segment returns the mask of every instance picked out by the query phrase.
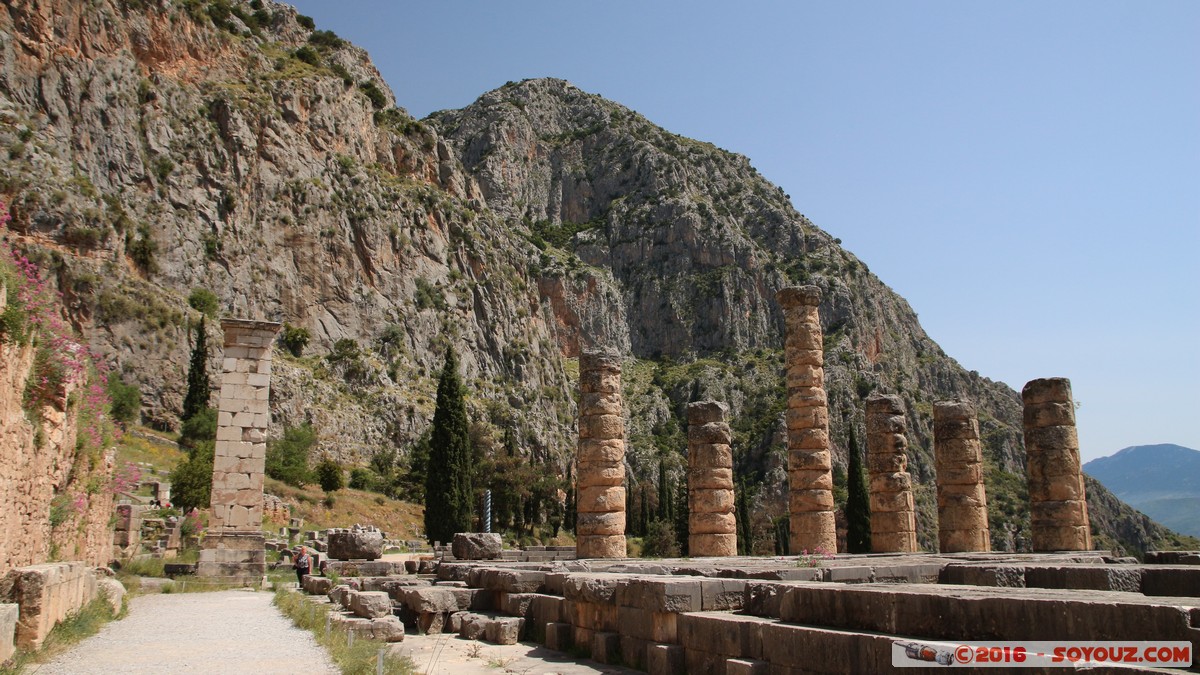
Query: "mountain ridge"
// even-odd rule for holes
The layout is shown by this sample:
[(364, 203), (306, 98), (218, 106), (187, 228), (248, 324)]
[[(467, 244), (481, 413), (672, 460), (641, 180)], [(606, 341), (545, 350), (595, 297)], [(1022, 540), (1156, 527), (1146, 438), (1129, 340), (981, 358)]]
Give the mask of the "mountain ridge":
[[(1019, 397), (1012, 389), (960, 366), (923, 332), (911, 307), (829, 234), (798, 213), (782, 190), (763, 179), (746, 158), (665, 131), (629, 109), (551, 78), (512, 83), (486, 93), (468, 107), (414, 120), (400, 107), (364, 51), (304, 23), (292, 8), (272, 2), (100, 0), (87, 6), (58, 0), (29, 0), (0, 13), (0, 139), (9, 154), (0, 164), (0, 190), (15, 215), (4, 237), (47, 265), (84, 334), (146, 395), (148, 422), (172, 429), (182, 396), (189, 322), (198, 317), (185, 300), (195, 287), (216, 293), (223, 312), (283, 320), (312, 334), (307, 355), (277, 357), (272, 393), (272, 434), (308, 421), (318, 429), (318, 450), (354, 465), (390, 448), (408, 452), (429, 424), (435, 373), (447, 342), (461, 355), (476, 445), (485, 456), (512, 441), (522, 454), (568, 474), (573, 445), (577, 356), (582, 347), (615, 346), (625, 353), (631, 499), (654, 500), (659, 465), (681, 477), (685, 403), (709, 396), (730, 402), (739, 475), (754, 487), (758, 534), (767, 536), (785, 510), (782, 410), (782, 323), (773, 292), (800, 282), (820, 287), (835, 464), (845, 466), (847, 430), (863, 428), (861, 400), (875, 390), (906, 397), (923, 546), (936, 542), (932, 457), (932, 402), (941, 398), (968, 397), (980, 408), (996, 548), (1012, 547), (1026, 529)], [(1166, 535), (1145, 525), (1124, 545), (1141, 550)]]

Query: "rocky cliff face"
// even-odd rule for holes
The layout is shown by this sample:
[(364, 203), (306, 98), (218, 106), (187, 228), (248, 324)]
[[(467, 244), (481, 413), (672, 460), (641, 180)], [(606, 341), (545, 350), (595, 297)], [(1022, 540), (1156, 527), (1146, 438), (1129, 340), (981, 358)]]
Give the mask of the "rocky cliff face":
[[(109, 489), (113, 458), (112, 454), (78, 452), (78, 398), (65, 389), (54, 403), (34, 412), (41, 417), (40, 425), (30, 422), (25, 395), (30, 377), (35, 374), (36, 348), (22, 338), (0, 330), (0, 518), (0, 575), (12, 568), (56, 560), (83, 560), (97, 566), (109, 563), (113, 538), (109, 523), (114, 497)], [(0, 314), (6, 307), (6, 285), (0, 282)]]
[[(993, 484), (1023, 473), (1019, 398), (1010, 388), (963, 369), (926, 336), (910, 307), (828, 234), (796, 212), (786, 194), (760, 177), (746, 158), (664, 131), (628, 109), (554, 79), (508, 84), (467, 107), (418, 121), (393, 104), (392, 94), (362, 51), (310, 26), (285, 4), (198, 0), (16, 0), (0, 14), (0, 189), (15, 207), (7, 237), (53, 268), (79, 328), (146, 393), (148, 422), (172, 428), (181, 403), (192, 312), (185, 300), (195, 287), (213, 291), (227, 315), (282, 320), (312, 332), (307, 355), (277, 359), (272, 395), (275, 428), (314, 421), (323, 452), (360, 462), (382, 448), (405, 447), (429, 424), (437, 370), (447, 343), (459, 351), (480, 439), (507, 428), (532, 455), (553, 458), (564, 471), (572, 453), (578, 353), (589, 346), (614, 346), (627, 356), (631, 481), (652, 493), (660, 457), (679, 472), (686, 403), (708, 397), (729, 401), (739, 472), (757, 491), (762, 514), (778, 513), (782, 493), (782, 321), (773, 294), (786, 284), (813, 284), (822, 288), (827, 372), (837, 463), (845, 465), (847, 428), (862, 425), (861, 400), (872, 391), (898, 392), (908, 403), (914, 478), (932, 481), (932, 401), (964, 396), (978, 405)], [(920, 492), (923, 545), (936, 542), (929, 489)], [(1024, 514), (1015, 506), (993, 517), (1018, 528)], [(357, 346), (325, 358), (343, 338)]]

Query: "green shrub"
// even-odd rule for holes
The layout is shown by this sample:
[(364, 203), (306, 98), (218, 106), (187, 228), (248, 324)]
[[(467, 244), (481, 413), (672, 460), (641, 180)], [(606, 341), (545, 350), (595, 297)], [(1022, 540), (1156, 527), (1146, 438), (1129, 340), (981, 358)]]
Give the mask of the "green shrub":
[(309, 43), (321, 49), (339, 49), (347, 43), (332, 31), (326, 30), (316, 30), (309, 37)]
[(341, 489), (345, 486), (342, 468), (338, 463), (329, 456), (325, 456), (317, 466), (315, 472), (319, 483), (321, 487), (325, 492), (330, 493)]
[(365, 80), (359, 83), (360, 90), (366, 95), (376, 110), (381, 110), (387, 107), (388, 103), (387, 97), (374, 81), (370, 80)]
[(196, 287), (191, 290), (188, 299), (188, 304), (194, 309), (211, 318), (216, 318), (219, 312), (220, 303), (218, 298), (213, 292), (201, 287)]
[(315, 30), (315, 23), (313, 19), (307, 15), (297, 14), (296, 19), (298, 24), (303, 27), (309, 30)]
[(166, 157), (160, 156), (153, 161), (152, 169), (159, 182), (165, 181), (174, 170), (175, 166), (173, 161)]
[(157, 268), (155, 257), (157, 250), (157, 243), (153, 240), (149, 225), (143, 223), (138, 226), (136, 238), (127, 234), (126, 252), (138, 267), (147, 273), (156, 272)]
[(680, 551), (674, 528), (671, 523), (665, 520), (655, 520), (649, 524), (646, 535), (643, 539), (642, 556), (647, 557), (664, 558), (679, 557)]
[(319, 67), (321, 62), (320, 55), (311, 46), (304, 45), (294, 51), (293, 56), (297, 59), (305, 63), (315, 67)]
[(374, 488), (378, 479), (372, 471), (364, 467), (355, 467), (350, 471), (349, 487), (353, 489), (362, 490), (370, 490)]
[(267, 476), (297, 487), (302, 487), (313, 480), (313, 476), (308, 467), (308, 457), (310, 450), (316, 441), (316, 435), (311, 425), (306, 423), (298, 427), (287, 427), (282, 438), (268, 443), (265, 464), (265, 472)]
[(290, 325), (285, 323), (279, 341), (283, 347), (289, 351), (293, 356), (298, 357), (302, 356), (303, 351), (310, 341), (311, 335), (307, 329)]
[(342, 79), (344, 86), (348, 87), (354, 84), (353, 77), (345, 67), (338, 63), (332, 63), (329, 67), (330, 71)]

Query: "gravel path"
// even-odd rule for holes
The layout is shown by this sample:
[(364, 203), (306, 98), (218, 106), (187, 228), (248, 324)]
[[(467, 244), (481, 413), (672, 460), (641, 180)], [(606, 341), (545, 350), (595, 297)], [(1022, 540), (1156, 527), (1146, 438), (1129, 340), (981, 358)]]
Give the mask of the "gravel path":
[(273, 594), (241, 590), (206, 593), (144, 595), (133, 598), (128, 615), (124, 619), (107, 624), (101, 631), (45, 664), (30, 667), (26, 672), (41, 675), (83, 675), (187, 673), (191, 674), (274, 673), (334, 674), (339, 671), (309, 632), (297, 628), (272, 605)]

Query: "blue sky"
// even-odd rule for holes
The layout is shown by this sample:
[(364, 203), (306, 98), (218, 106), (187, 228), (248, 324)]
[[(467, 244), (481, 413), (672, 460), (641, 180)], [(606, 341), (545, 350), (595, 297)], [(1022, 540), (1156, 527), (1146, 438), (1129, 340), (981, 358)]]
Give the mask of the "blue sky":
[(371, 0), (304, 0), (294, 5), (327, 28), (367, 49), (404, 108), (419, 117), (439, 109), (461, 107), (508, 80), (556, 76), (630, 107), (666, 129), (748, 156), (761, 173), (789, 193), (797, 209), (835, 237), (913, 305), (929, 335), (965, 367), (1020, 389), (1030, 378), (1071, 377), (1085, 461), (1136, 444), (1173, 443), (1200, 449), (1196, 388), (1200, 376), (1200, 58), (1200, 2), (925, 2), (555, 2), (534, 0), (400, 3)]

